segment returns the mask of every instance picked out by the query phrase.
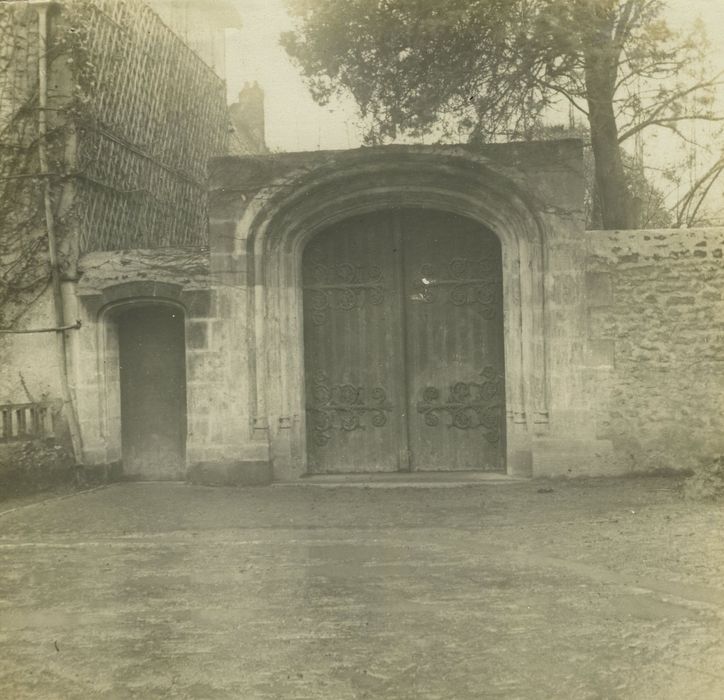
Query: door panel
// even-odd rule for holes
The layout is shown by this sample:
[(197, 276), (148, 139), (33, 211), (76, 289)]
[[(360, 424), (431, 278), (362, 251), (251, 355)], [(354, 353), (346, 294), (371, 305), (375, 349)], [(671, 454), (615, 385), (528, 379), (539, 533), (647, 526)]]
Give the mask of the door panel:
[(185, 473), (186, 413), (185, 342), (183, 313), (166, 306), (148, 306), (129, 310), (118, 317), (118, 326), (121, 397), (122, 449), (124, 473), (146, 479), (182, 479)]
[(406, 343), (406, 375), (408, 400), (409, 440), (412, 468), (418, 470), (500, 470), (503, 464), (504, 406), (501, 261), (498, 239), (471, 221), (439, 212), (405, 212), (402, 222), (404, 255)]
[(409, 470), (502, 470), (504, 450), (504, 390), (501, 255), (499, 239), (472, 221), (442, 212), (403, 210), (355, 218), (319, 235), (307, 246), (303, 260), (305, 357), (308, 461), (309, 471), (317, 473)]
[(350, 220), (332, 231), (321, 234), (306, 247), (303, 260), (305, 357), (308, 461), (309, 470), (316, 473), (360, 471), (394, 471), (400, 467), (400, 435), (403, 428), (404, 395), (401, 391), (402, 357), (400, 346), (399, 252), (390, 217), (382, 215)]

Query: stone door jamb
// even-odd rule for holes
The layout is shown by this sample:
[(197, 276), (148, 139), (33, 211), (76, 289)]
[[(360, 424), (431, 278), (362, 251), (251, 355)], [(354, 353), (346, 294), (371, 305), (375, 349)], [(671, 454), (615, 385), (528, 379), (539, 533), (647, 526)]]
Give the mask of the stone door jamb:
[(506, 371), (507, 443), (506, 463), (509, 474), (530, 472), (532, 432), (544, 432), (548, 422), (544, 312), (543, 225), (519, 188), (509, 179), (493, 171), (473, 156), (405, 153), (399, 160), (385, 152), (368, 156), (362, 151), (338, 156), (335, 166), (292, 174), (260, 191), (250, 203), (237, 229), (240, 240), (245, 240), (253, 302), (252, 347), (256, 347), (255, 395), (251, 397), (255, 430), (269, 432), (276, 479), (293, 479), (306, 472), (306, 448), (301, 271), (302, 252), (307, 242), (323, 229), (352, 216), (393, 208), (428, 208), (458, 214), (476, 221), (500, 237), (503, 257), (505, 359)]

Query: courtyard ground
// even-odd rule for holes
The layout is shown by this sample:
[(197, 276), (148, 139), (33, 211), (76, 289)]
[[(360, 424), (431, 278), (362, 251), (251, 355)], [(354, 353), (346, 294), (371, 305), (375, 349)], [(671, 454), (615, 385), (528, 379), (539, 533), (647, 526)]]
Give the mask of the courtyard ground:
[(119, 484), (59, 499), (0, 503), (0, 698), (243, 698), (371, 698), (585, 698), (718, 699), (724, 697), (724, 516), (721, 505), (684, 502), (677, 479), (638, 479), (402, 486), (390, 483), (386, 488), (282, 486), (240, 490), (157, 483)]

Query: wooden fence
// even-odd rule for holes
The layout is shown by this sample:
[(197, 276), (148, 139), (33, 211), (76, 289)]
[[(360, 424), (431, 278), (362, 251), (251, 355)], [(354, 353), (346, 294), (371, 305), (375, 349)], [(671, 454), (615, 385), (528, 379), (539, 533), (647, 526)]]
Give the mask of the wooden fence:
[(13, 404), (0, 404), (0, 443), (18, 442), (57, 437), (58, 419), (60, 407), (58, 402), (45, 402), (41, 403)]

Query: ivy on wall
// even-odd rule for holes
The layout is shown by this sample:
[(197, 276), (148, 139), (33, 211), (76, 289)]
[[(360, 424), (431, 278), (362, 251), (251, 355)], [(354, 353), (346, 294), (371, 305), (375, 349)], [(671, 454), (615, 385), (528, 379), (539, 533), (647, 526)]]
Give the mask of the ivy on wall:
[(14, 323), (33, 298), (43, 293), (49, 282), (49, 270), (47, 262), (47, 243), (43, 226), (42, 187), (39, 171), (37, 144), (38, 134), (37, 109), (37, 21), (33, 12), (11, 6), (0, 8), (0, 328)]
[(224, 153), (228, 131), (224, 83), (140, 0), (68, 0), (51, 14), (48, 48), (49, 79), (47, 148), (50, 172), (41, 174), (38, 159), (38, 22), (35, 10), (19, 5), (0, 5), (0, 327), (11, 327), (48, 285), (49, 275), (42, 194), (44, 178), (50, 178), (59, 239), (61, 268), (66, 277), (75, 278), (78, 255), (91, 251), (206, 245), (207, 236), (206, 165), (209, 158)]

